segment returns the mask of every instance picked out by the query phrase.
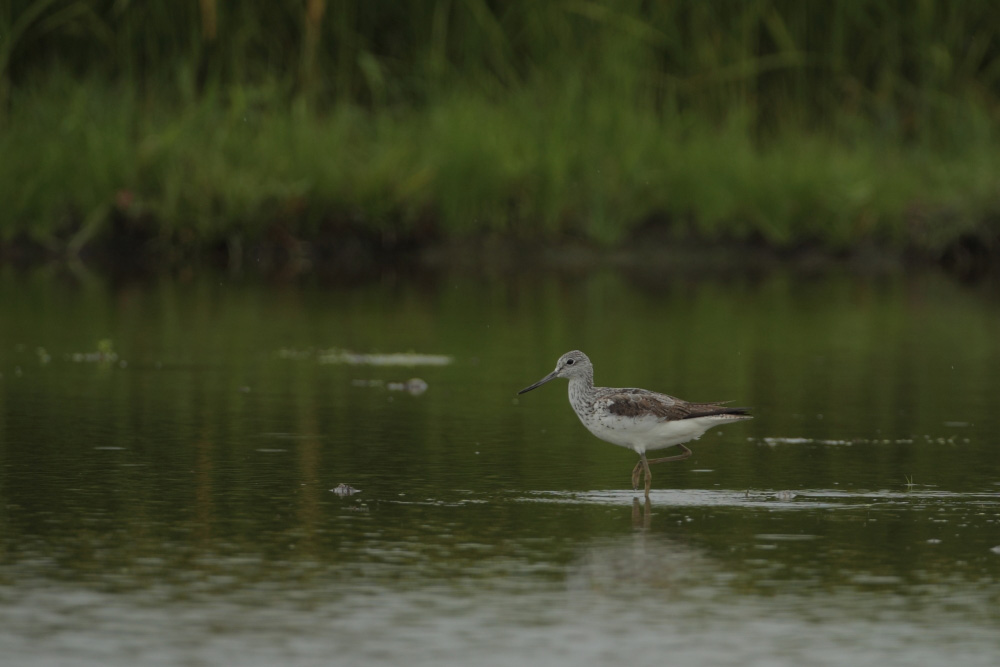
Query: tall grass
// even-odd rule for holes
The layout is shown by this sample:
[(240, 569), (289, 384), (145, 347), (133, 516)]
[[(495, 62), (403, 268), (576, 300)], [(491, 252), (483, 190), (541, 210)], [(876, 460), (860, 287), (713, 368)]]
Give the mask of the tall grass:
[(95, 73), (135, 83), (175, 80), (179, 65), (197, 71), (196, 84), (230, 86), (278, 79), (288, 91), (316, 93), (323, 102), (389, 103), (412, 102), (464, 81), (496, 94), (522, 86), (539, 72), (600, 71), (629, 81), (649, 94), (643, 102), (667, 109), (691, 108), (724, 115), (735, 107), (752, 110), (766, 119), (827, 121), (842, 111), (891, 116), (916, 131), (950, 98), (985, 100), (995, 104), (1000, 87), (1000, 6), (989, 0), (846, 1), (810, 4), (791, 0), (683, 0), (653, 3), (630, 0), (540, 3), (529, 0), (415, 0), (404, 3), (375, 3), (364, 0), (246, 0), (240, 3), (198, 2), (122, 2), (118, 0), (22, 0), (9, 2), (0, 11), (0, 74), (12, 87), (28, 82), (57, 62), (77, 73)]
[(770, 0), (701, 2), (420, 0), (404, 3), (249, 0), (238, 3), (197, 3), (31, 0), (0, 6), (0, 183), (0, 238), (21, 233), (54, 245), (86, 242), (113, 213), (154, 221), (161, 238), (254, 235), (277, 222), (302, 235), (331, 220), (350, 220), (387, 233), (432, 229), (445, 234), (486, 233), (621, 240), (650, 220), (662, 221), (677, 236), (760, 239), (781, 246), (813, 241), (840, 247), (864, 239), (940, 246), (996, 217), (1000, 207), (997, 125), (1000, 101), (1000, 5), (986, 0), (897, 2), (866, 0), (819, 3)]

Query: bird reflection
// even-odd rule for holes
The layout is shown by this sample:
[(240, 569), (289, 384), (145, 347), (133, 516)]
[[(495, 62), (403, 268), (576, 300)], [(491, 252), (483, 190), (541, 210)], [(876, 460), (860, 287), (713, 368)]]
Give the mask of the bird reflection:
[(651, 524), (651, 502), (647, 495), (644, 501), (641, 505), (638, 497), (633, 497), (632, 512), (632, 528), (645, 531), (649, 529)]

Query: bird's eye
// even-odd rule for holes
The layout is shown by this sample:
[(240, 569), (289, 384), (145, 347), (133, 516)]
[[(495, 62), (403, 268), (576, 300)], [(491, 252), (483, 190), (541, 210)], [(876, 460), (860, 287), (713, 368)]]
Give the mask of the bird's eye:
[(566, 365), (573, 365), (574, 363), (574, 359), (571, 358), (566, 361)]

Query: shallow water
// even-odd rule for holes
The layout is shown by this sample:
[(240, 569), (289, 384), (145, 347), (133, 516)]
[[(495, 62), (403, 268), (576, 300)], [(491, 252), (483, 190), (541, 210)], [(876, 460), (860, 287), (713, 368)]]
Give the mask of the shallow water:
[[(9, 664), (525, 664), (640, 664), (993, 665), (1000, 661), (1000, 417), (1000, 302), (988, 287), (964, 287), (939, 276), (765, 275), (706, 280), (603, 272), (487, 278), (465, 275), (391, 276), (359, 284), (269, 284), (212, 275), (120, 284), (85, 275), (0, 273), (0, 645)], [(592, 438), (574, 418), (559, 380), (518, 398), (514, 393), (549, 372), (560, 354), (575, 347), (591, 354), (598, 384), (644, 386), (695, 400), (731, 399), (754, 407), (755, 420), (710, 430), (685, 462), (655, 466), (649, 505), (628, 488), (634, 454)], [(342, 483), (361, 492), (335, 494)]]

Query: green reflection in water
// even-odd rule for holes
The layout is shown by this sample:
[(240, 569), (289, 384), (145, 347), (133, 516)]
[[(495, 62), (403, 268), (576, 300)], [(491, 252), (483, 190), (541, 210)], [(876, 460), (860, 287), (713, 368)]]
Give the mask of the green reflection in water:
[[(839, 591), (878, 592), (913, 601), (945, 598), (996, 601), (1000, 557), (1000, 468), (995, 407), (1000, 399), (1000, 305), (989, 293), (959, 286), (937, 276), (882, 277), (769, 275), (698, 281), (676, 276), (599, 272), (500, 279), (446, 275), (386, 279), (361, 285), (258, 284), (215, 277), (121, 285), (42, 274), (0, 276), (0, 584), (39, 580), (110, 591), (156, 590), (167, 599), (224, 595), (266, 604), (276, 586), (309, 600), (353, 594), (368, 585), (403, 590), (444, 583), (452, 596), (535, 587), (647, 595), (664, 601), (682, 589), (709, 596), (803, 594), (818, 603)], [(514, 392), (551, 370), (559, 354), (577, 347), (592, 356), (599, 385), (648, 387), (693, 400), (733, 399), (753, 407), (756, 420), (707, 433), (688, 462), (658, 467), (651, 507), (633, 507), (629, 479), (635, 455), (592, 438), (573, 416), (563, 387), (555, 383), (518, 400)], [(315, 351), (332, 348), (361, 352), (443, 354), (454, 359), (447, 365), (403, 367), (319, 363)], [(388, 387), (414, 376), (429, 385), (419, 396)], [(74, 353), (94, 353), (107, 340), (117, 359), (75, 360)], [(330, 492), (342, 482), (362, 490), (347, 498)]]

